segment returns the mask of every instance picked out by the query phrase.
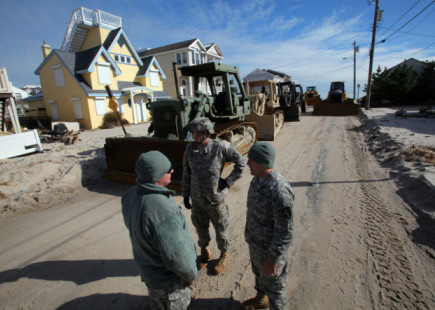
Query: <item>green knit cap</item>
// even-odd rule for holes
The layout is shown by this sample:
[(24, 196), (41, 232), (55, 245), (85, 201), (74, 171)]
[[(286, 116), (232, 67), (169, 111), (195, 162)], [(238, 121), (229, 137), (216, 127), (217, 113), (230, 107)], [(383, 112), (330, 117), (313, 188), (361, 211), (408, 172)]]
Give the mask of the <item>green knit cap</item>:
[(164, 175), (168, 172), (171, 167), (171, 163), (167, 157), (159, 151), (148, 151), (150, 152), (142, 153), (136, 162), (135, 171), (138, 177), (136, 178), (138, 184), (154, 183), (160, 179)]
[(269, 168), (273, 168), (276, 155), (276, 153), (272, 145), (266, 142), (258, 142), (249, 150), (248, 154), (248, 158), (254, 161), (259, 164)]

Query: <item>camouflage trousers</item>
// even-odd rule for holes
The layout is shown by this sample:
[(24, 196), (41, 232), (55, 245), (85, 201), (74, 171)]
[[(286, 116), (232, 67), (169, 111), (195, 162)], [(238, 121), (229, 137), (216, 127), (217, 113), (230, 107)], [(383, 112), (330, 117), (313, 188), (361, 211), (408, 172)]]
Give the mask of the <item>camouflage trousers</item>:
[(227, 251), (229, 248), (229, 235), (228, 231), (229, 221), (229, 214), (227, 205), (223, 202), (219, 204), (213, 204), (204, 199), (192, 199), (192, 211), (191, 216), (192, 222), (196, 229), (198, 236), (198, 243), (199, 247), (207, 247), (211, 239), (209, 231), (210, 221), (213, 225), (216, 233), (216, 238), (217, 246), (220, 251)]
[(164, 288), (158, 289), (154, 289), (148, 288), (149, 296), (149, 309), (154, 310), (183, 310), (187, 309), (190, 303), (191, 299), (190, 295), (191, 291), (190, 287), (185, 287), (185, 285), (181, 279), (174, 283)]
[(263, 271), (263, 265), (267, 257), (267, 250), (258, 246), (249, 244), (250, 259), (253, 272), (255, 276), (255, 288), (260, 294), (267, 295), (269, 299), (269, 310), (282, 310), (286, 309), (286, 286), (288, 282), (288, 268), (287, 257), (285, 260), (277, 262), (276, 274), (272, 275), (266, 274)]

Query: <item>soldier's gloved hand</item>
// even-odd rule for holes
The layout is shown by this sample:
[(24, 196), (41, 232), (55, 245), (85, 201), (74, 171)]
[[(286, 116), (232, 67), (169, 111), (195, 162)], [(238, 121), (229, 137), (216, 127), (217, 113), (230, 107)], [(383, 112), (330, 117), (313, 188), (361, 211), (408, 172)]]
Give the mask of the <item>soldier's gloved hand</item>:
[(226, 180), (222, 178), (220, 178), (218, 184), (218, 191), (220, 191), (224, 190), (224, 189), (229, 187), (229, 186)]
[(185, 287), (191, 287), (193, 283), (193, 281), (189, 281), (185, 282)]
[(192, 207), (190, 203), (189, 198), (187, 195), (185, 198), (184, 196), (184, 204), (187, 209), (191, 209)]

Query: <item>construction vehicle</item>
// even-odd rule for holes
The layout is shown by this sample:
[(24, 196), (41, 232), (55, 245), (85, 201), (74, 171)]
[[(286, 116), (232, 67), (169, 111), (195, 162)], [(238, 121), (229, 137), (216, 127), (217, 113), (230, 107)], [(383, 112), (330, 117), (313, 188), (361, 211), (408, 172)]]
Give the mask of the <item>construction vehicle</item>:
[(316, 86), (308, 86), (306, 89), (305, 95), (305, 99), (306, 105), (310, 106), (314, 106), (316, 102), (317, 103), (320, 103), (321, 101), (320, 95), (318, 93), (316, 89)]
[(345, 86), (343, 81), (336, 81), (331, 83), (330, 90), (327, 99), (315, 104), (313, 111), (313, 115), (336, 116), (359, 115), (359, 105), (354, 103), (354, 100), (347, 97)]
[(246, 81), (245, 84), (246, 93), (251, 101), (251, 114), (246, 116), (244, 120), (248, 121), (255, 122), (258, 128), (258, 139), (261, 140), (275, 141), (278, 132), (282, 127), (284, 123), (284, 113), (280, 106), (277, 84), (275, 80), (262, 80), (260, 81)]
[[(174, 62), (174, 72), (177, 94), (177, 98), (148, 102), (146, 107), (151, 111), (152, 123), (148, 131), (154, 135), (142, 137), (106, 138), (105, 150), (108, 171), (107, 178), (114, 180), (133, 184), (136, 182), (135, 165), (137, 159), (142, 153), (152, 150), (159, 150), (168, 157), (174, 170), (172, 177), (171, 188), (179, 191), (183, 171), (182, 160), (186, 145), (193, 140), (192, 135), (186, 128), (187, 124), (198, 117), (208, 117), (214, 124), (215, 138), (227, 141), (243, 155), (247, 153), (257, 140), (257, 126), (255, 122), (244, 121), (244, 117), (251, 114), (251, 102), (244, 90), (238, 67), (213, 62), (180, 68), (181, 75), (194, 78), (195, 97), (181, 97), (177, 64)], [(238, 84), (238, 88), (232, 87), (234, 82)]]
[(287, 81), (285, 82), (281, 82), (277, 83), (279, 99), (280, 101), (280, 108), (284, 111), (284, 115), (285, 121), (299, 121), (299, 106), (297, 102), (296, 93), (295, 83), (291, 81)]
[(303, 89), (302, 85), (298, 84), (295, 85), (296, 93), (296, 104), (300, 106), (302, 114), (306, 112), (306, 105), (303, 93)]

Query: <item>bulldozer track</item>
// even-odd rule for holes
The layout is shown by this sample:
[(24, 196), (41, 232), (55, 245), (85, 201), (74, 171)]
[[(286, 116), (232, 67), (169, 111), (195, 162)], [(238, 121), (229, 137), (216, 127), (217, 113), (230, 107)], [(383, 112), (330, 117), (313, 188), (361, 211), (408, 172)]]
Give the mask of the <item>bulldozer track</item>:
[[(400, 220), (392, 207), (393, 202), (389, 201), (387, 197), (381, 196), (376, 184), (372, 182), (360, 182), (361, 189), (358, 200), (361, 207), (367, 233), (366, 237), (367, 249), (367, 271), (373, 274), (377, 285), (370, 293), (374, 308), (403, 309), (431, 309), (426, 300), (433, 300), (433, 295), (423, 289), (414, 275), (411, 260), (412, 253), (408, 249), (407, 239), (403, 237), (404, 231), (399, 231), (391, 223)], [(364, 158), (368, 153), (361, 134), (352, 136), (352, 152), (355, 158), (357, 172), (363, 180), (371, 180), (375, 179)], [(348, 128), (355, 128), (350, 119), (348, 119)]]
[[(217, 139), (228, 133), (233, 132), (233, 130), (245, 127), (250, 127), (254, 129), (255, 131), (255, 139), (253, 144), (252, 145), (256, 143), (258, 139), (258, 135), (257, 124), (254, 122), (239, 121), (235, 121), (235, 122), (215, 126), (215, 134)], [(239, 152), (243, 155), (244, 155), (248, 152), (249, 148), (245, 149), (247, 150), (239, 150)]]

